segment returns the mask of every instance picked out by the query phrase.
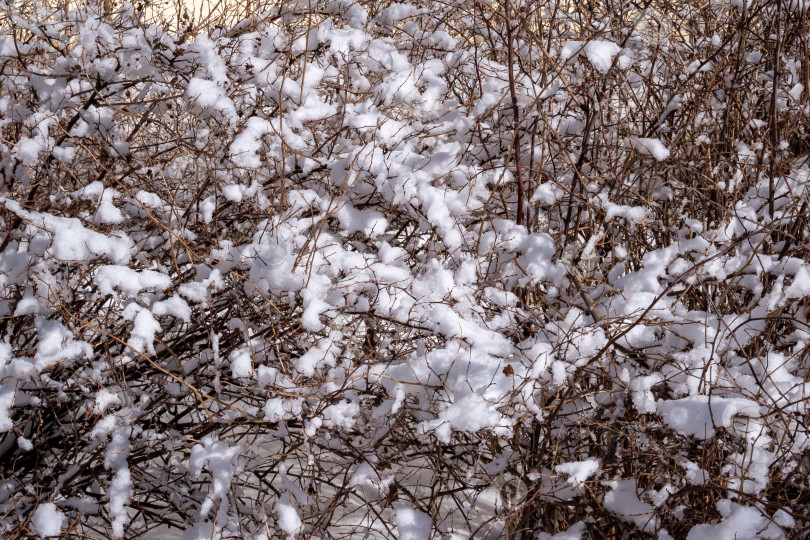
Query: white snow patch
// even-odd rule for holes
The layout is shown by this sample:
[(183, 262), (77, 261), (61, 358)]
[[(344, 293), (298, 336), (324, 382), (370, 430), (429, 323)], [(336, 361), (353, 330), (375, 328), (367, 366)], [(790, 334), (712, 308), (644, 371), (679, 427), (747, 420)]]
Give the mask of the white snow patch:
[(231, 99), (226, 96), (222, 88), (215, 82), (210, 80), (194, 77), (189, 82), (187, 89), (187, 99), (190, 105), (196, 110), (212, 110), (217, 112), (232, 125), (236, 125), (237, 115), (234, 104)]
[(613, 489), (605, 495), (604, 504), (606, 509), (624, 521), (635, 524), (640, 530), (651, 533), (656, 529), (657, 521), (653, 506), (638, 499), (636, 481), (631, 479), (609, 482), (605, 483)]
[(96, 284), (102, 294), (113, 294), (116, 288), (130, 296), (135, 296), (145, 289), (156, 290), (164, 290), (171, 286), (171, 278), (161, 273), (149, 270), (137, 271), (125, 266), (117, 265), (107, 265), (99, 268), (94, 278)]
[(101, 389), (96, 395), (94, 406), (94, 412), (97, 414), (102, 414), (109, 408), (114, 405), (121, 405), (121, 401), (119, 397), (105, 389)]
[(616, 43), (605, 41), (591, 41), (586, 44), (585, 49), (585, 53), (587, 57), (598, 70), (604, 73), (608, 72), (612, 64), (614, 57), (622, 50)]
[(493, 428), (498, 426), (502, 419), (502, 415), (495, 410), (493, 405), (487, 402), (484, 398), (477, 394), (472, 393), (456, 401), (445, 410), (441, 412), (438, 419), (424, 423), (421, 428), (426, 431), (435, 428), (436, 437), (442, 442), (449, 444), (452, 430), (472, 432), (487, 428)]
[(722, 499), (717, 502), (717, 509), (724, 518), (719, 524), (703, 524), (693, 527), (686, 536), (687, 540), (756, 540), (762, 538), (776, 538), (783, 537), (783, 535), (773, 536), (762, 534), (770, 521), (758, 509), (741, 505), (726, 499)]
[(580, 486), (598, 470), (601, 465), (601, 461), (596, 458), (590, 458), (585, 461), (561, 463), (555, 467), (557, 472), (569, 475), (568, 482), (575, 486)]
[(588, 59), (599, 72), (606, 73), (609, 71), (612, 65), (614, 57), (622, 50), (617, 44), (607, 41), (601, 41), (597, 40), (588, 42), (583, 45), (583, 41), (570, 41), (565, 44), (561, 51), (561, 59), (566, 60), (576, 56), (583, 51)]
[(35, 227), (45, 230), (52, 235), (52, 241), (48, 249), (55, 259), (74, 261), (88, 260), (96, 256), (104, 255), (114, 262), (121, 264), (129, 262), (134, 242), (127, 236), (108, 236), (85, 228), (79, 219), (59, 217), (44, 213), (31, 212), (24, 210), (18, 202), (0, 197), (0, 204)]
[(245, 348), (239, 348), (232, 353), (229, 358), (233, 377), (236, 378), (244, 378), (252, 376), (253, 372), (253, 364), (251, 355), (249, 349)]
[(670, 150), (658, 139), (650, 138), (629, 137), (627, 141), (630, 147), (642, 154), (651, 156), (660, 161), (666, 160), (670, 155)]
[(13, 428), (13, 422), (9, 415), (9, 409), (13, 406), (16, 392), (16, 380), (10, 380), (0, 385), (0, 433), (8, 431)]
[(65, 517), (64, 513), (58, 510), (54, 503), (43, 503), (38, 506), (31, 520), (33, 532), (41, 537), (60, 536), (62, 527), (64, 523)]
[(586, 531), (586, 526), (585, 522), (578, 522), (570, 527), (565, 531), (552, 535), (543, 532), (539, 533), (539, 540), (582, 540), (583, 537)]
[(711, 438), (715, 432), (715, 427), (729, 428), (738, 415), (756, 419), (760, 416), (759, 405), (752, 401), (741, 398), (725, 398), (699, 395), (675, 400), (658, 400), (657, 405), (657, 410), (667, 424), (678, 433), (685, 435), (692, 435), (701, 439)]
[(430, 517), (428, 515), (409, 506), (402, 505), (395, 509), (394, 522), (396, 527), (399, 540), (427, 540), (430, 536), (432, 524)]
[(278, 516), (278, 524), (286, 533), (294, 533), (301, 527), (302, 523), (297, 511), (290, 502), (280, 502), (275, 506), (275, 510)]

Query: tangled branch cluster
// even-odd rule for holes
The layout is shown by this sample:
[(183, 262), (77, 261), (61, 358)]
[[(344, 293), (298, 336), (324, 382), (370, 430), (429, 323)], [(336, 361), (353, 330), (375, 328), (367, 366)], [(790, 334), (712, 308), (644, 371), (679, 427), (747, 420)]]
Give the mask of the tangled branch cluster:
[(0, 0), (0, 527), (4, 536), (243, 538), (545, 538), (565, 530), (571, 538), (800, 538), (809, 531), (810, 226), (808, 6), (804, 0), (622, 3), (557, 0), (355, 2), (344, 0), (256, 4), (229, 24), (196, 25), (190, 16), (175, 30), (150, 20), (145, 5), (89, 3), (73, 7)]

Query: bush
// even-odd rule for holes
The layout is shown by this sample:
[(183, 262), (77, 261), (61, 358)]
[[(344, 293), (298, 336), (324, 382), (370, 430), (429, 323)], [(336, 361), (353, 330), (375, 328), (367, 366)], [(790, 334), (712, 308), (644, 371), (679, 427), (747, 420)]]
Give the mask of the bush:
[(609, 2), (281, 2), (229, 7), (205, 18), (191, 12), (163, 22), (147, 4), (48, 5), (0, 0), (0, 170), (2, 174), (0, 266), (0, 526), (8, 539), (34, 534), (110, 538), (548, 537), (566, 530), (569, 538), (799, 538), (810, 528), (807, 383), (810, 367), (810, 279), (807, 6), (803, 1), (698, 3), (657, 0), (622, 8)]

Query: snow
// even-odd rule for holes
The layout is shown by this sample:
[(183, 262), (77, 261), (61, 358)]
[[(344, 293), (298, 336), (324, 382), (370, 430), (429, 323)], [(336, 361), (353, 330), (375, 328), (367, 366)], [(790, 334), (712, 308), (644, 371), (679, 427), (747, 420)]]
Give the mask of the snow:
[(95, 181), (80, 189), (74, 193), (77, 197), (92, 201), (97, 205), (93, 217), (93, 223), (112, 224), (117, 224), (124, 221), (124, 216), (120, 209), (114, 205), (113, 199), (119, 195), (115, 190), (105, 188), (101, 182)]
[(23, 437), (18, 437), (17, 439), (17, 443), (20, 448), (25, 451), (31, 451), (33, 448), (33, 444), (31, 440), (27, 438)]
[(782, 527), (791, 528), (795, 526), (795, 520), (787, 511), (783, 509), (778, 509), (774, 514), (773, 518), (776, 523)]
[(126, 426), (120, 426), (113, 431), (111, 440), (107, 447), (104, 464), (106, 468), (114, 472), (112, 480), (107, 488), (106, 495), (108, 500), (107, 507), (112, 519), (113, 534), (117, 537), (123, 537), (125, 525), (129, 522), (129, 515), (127, 509), (133, 494), (133, 485), (127, 462), (130, 451), (130, 428)]
[(38, 505), (31, 520), (31, 524), (33, 532), (43, 538), (48, 537), (61, 536), (61, 530), (64, 524), (65, 516), (63, 512), (59, 511), (54, 503), (43, 503)]
[(291, 534), (297, 531), (301, 527), (302, 522), (297, 510), (288, 502), (279, 502), (275, 507), (275, 512), (277, 513), (279, 526), (286, 532)]
[(244, 378), (252, 376), (253, 372), (253, 364), (249, 349), (243, 348), (239, 348), (230, 355), (230, 360), (232, 375), (236, 378)]
[(215, 43), (206, 35), (202, 34), (197, 36), (194, 42), (191, 46), (192, 49), (196, 50), (199, 55), (200, 63), (210, 75), (212, 79), (218, 83), (224, 83), (228, 81), (227, 70), (228, 68), (224, 60), (217, 51)]
[(170, 315), (184, 322), (190, 322), (192, 313), (191, 309), (185, 300), (182, 299), (179, 295), (175, 294), (165, 300), (157, 302), (153, 305), (151, 310), (153, 315), (157, 317), (166, 315)]
[(632, 225), (638, 225), (649, 219), (649, 209), (642, 207), (634, 207), (627, 205), (620, 205), (604, 201), (603, 206), (605, 209), (605, 221), (607, 222), (612, 220), (616, 217), (621, 217), (627, 220)]
[(614, 57), (622, 50), (616, 43), (605, 41), (589, 41), (585, 47), (585, 53), (588, 58), (599, 71), (606, 73), (610, 69)]
[(40, 141), (23, 136), (19, 141), (17, 147), (16, 155), (24, 164), (31, 165), (37, 163), (40, 153), (43, 149)]
[(244, 464), (240, 457), (244, 451), (243, 447), (236, 445), (232, 446), (211, 436), (207, 436), (202, 439), (202, 444), (196, 444), (192, 447), (188, 463), (191, 475), (199, 479), (203, 468), (207, 466), (211, 474), (210, 482), (211, 488), (200, 506), (199, 514), (202, 518), (207, 515), (212, 508), (218, 506), (217, 517), (215, 528), (222, 526), (221, 521), (228, 514), (230, 488), (232, 479), (240, 472)]
[(708, 472), (701, 468), (696, 464), (692, 462), (684, 462), (683, 467), (686, 474), (684, 475), (688, 482), (694, 485), (703, 485), (709, 480), (710, 476)]
[(638, 412), (644, 414), (655, 413), (657, 409), (655, 399), (651, 387), (663, 381), (663, 376), (658, 373), (648, 376), (640, 376), (633, 379), (630, 384), (632, 392), (632, 401)]
[(88, 358), (92, 357), (92, 348), (89, 343), (78, 340), (74, 340), (72, 332), (61, 323), (40, 317), (34, 318), (38, 339), (37, 350), (34, 358), (35, 362), (33, 367), (40, 370), (63, 361), (81, 357)]
[(231, 157), (236, 164), (248, 168), (255, 168), (260, 166), (261, 162), (258, 157), (257, 153), (261, 145), (261, 140), (264, 135), (273, 132), (271, 124), (266, 120), (256, 117), (251, 117), (248, 120), (243, 131), (239, 134), (230, 146), (230, 153)]
[(394, 522), (399, 540), (428, 540), (431, 536), (432, 523), (430, 517), (426, 514), (422, 512), (404, 504), (400, 504), (395, 508), (394, 515)]
[(237, 118), (236, 108), (233, 103), (226, 95), (222, 88), (214, 81), (203, 79), (198, 77), (194, 77), (189, 81), (187, 89), (187, 100), (191, 106), (200, 109), (212, 110), (216, 112), (224, 119), (232, 124), (236, 124)]
[(179, 294), (193, 302), (199, 303), (203, 303), (207, 301), (212, 293), (222, 289), (225, 285), (221, 271), (215, 268), (211, 271), (209, 275), (199, 281), (184, 283), (178, 289)]
[(119, 397), (106, 389), (101, 389), (96, 395), (94, 407), (94, 412), (97, 414), (104, 414), (107, 409), (114, 405), (121, 405), (121, 401)]
[(678, 433), (692, 436), (702, 439), (710, 439), (715, 435), (715, 427), (730, 428), (738, 417), (753, 418), (760, 418), (760, 407), (756, 402), (740, 398), (727, 398), (697, 395), (675, 400), (659, 400), (656, 404), (657, 411), (668, 425)]
[(762, 534), (770, 521), (758, 509), (741, 505), (728, 499), (722, 499), (717, 502), (717, 508), (723, 518), (719, 524), (705, 524), (697, 525), (690, 530), (686, 538), (688, 540), (757, 540), (763, 538), (783, 538), (781, 534), (774, 536)]
[[(161, 330), (161, 326), (148, 309), (142, 308), (136, 304), (130, 304), (124, 316), (133, 320), (133, 324), (127, 344), (135, 351), (142, 354), (147, 353), (151, 355), (155, 355), (154, 339), (155, 341), (155, 334)], [(134, 307), (134, 309), (128, 309)]]
[(628, 145), (635, 150), (642, 154), (651, 156), (660, 161), (666, 160), (670, 155), (670, 151), (661, 140), (653, 138), (648, 138), (632, 137), (627, 139)]
[(55, 158), (59, 161), (65, 163), (70, 163), (74, 159), (76, 152), (75, 147), (57, 146), (53, 148), (52, 152)]
[(575, 56), (584, 50), (586, 56), (596, 69), (603, 73), (607, 73), (612, 66), (614, 57), (622, 50), (617, 44), (609, 41), (594, 40), (583, 44), (583, 41), (570, 41), (565, 44), (561, 51), (561, 59), (566, 60)]
[(67, 218), (25, 211), (19, 203), (0, 197), (0, 204), (9, 210), (36, 226), (52, 234), (52, 242), (48, 249), (55, 258), (63, 260), (86, 260), (95, 255), (104, 255), (114, 262), (120, 264), (129, 262), (134, 244), (129, 237), (109, 236), (85, 228), (77, 218)]
[(320, 331), (324, 326), (320, 319), (320, 315), (328, 310), (330, 306), (322, 299), (323, 295), (323, 289), (319, 288), (315, 282), (311, 287), (304, 289), (301, 293), (304, 306), (304, 312), (301, 317), (302, 326), (307, 330), (315, 332)]
[(14, 428), (14, 424), (9, 414), (9, 410), (14, 404), (16, 388), (16, 381), (12, 380), (0, 384), (0, 432), (6, 432)]
[(388, 222), (379, 211), (368, 209), (360, 211), (349, 205), (344, 205), (338, 210), (336, 214), (347, 234), (361, 231), (368, 236), (373, 238), (385, 232)]
[(573, 525), (572, 525), (565, 531), (558, 533), (553, 536), (547, 533), (539, 532), (539, 540), (582, 540), (586, 532), (586, 526), (585, 522), (579, 522)]
[(331, 365), (335, 363), (335, 356), (338, 352), (338, 348), (330, 338), (323, 338), (318, 342), (317, 346), (310, 349), (295, 361), (296, 369), (305, 376), (311, 376), (315, 374), (315, 369), (322, 365)]
[(263, 411), (265, 416), (264, 418), (269, 422), (276, 422), (286, 417), (284, 404), (284, 400), (277, 398), (270, 398), (265, 404)]
[(380, 12), (378, 16), (383, 24), (388, 25), (394, 25), (412, 14), (416, 9), (414, 6), (401, 3), (391, 3), (388, 7)]
[(810, 267), (804, 265), (795, 273), (791, 285), (785, 288), (784, 293), (787, 299), (798, 299), (805, 298), (810, 296)]
[[(258, 243), (254, 245), (257, 252), (255, 258), (251, 258), (249, 276), (250, 280), (262, 290), (276, 293), (287, 290), (299, 290), (303, 284), (302, 276), (293, 271), (294, 258), (290, 251), (290, 246), (282, 239), (277, 239), (265, 233)], [(307, 292), (308, 302), (307, 306), (312, 305), (311, 311), (307, 315), (307, 323), (317, 327), (319, 323), (317, 318), (320, 313), (316, 311), (324, 305), (318, 302), (319, 288), (322, 289), (325, 285), (323, 277), (317, 277), (311, 282)], [(310, 300), (310, 294), (314, 297)]]
[(657, 518), (654, 512), (654, 507), (640, 500), (638, 496), (638, 489), (636, 485), (636, 481), (631, 479), (605, 482), (612, 489), (605, 494), (603, 505), (606, 509), (624, 521), (631, 523), (643, 531), (651, 533), (657, 528)]
[(478, 394), (471, 393), (457, 400), (442, 411), (437, 419), (423, 424), (423, 430), (435, 430), (436, 438), (445, 443), (449, 443), (451, 434), (453, 430), (473, 432), (488, 428), (493, 428), (499, 426), (503, 420), (501, 415), (487, 402)]
[(337, 426), (348, 429), (352, 428), (356, 423), (355, 419), (360, 415), (360, 408), (358, 404), (343, 402), (328, 406), (323, 412), (324, 424), (328, 427), (335, 427)]
[(148, 191), (140, 190), (135, 195), (135, 199), (141, 204), (148, 208), (161, 208), (165, 204), (163, 200), (156, 194)]
[(129, 503), (132, 497), (132, 483), (129, 468), (120, 468), (116, 472), (107, 491), (107, 496), (109, 500), (109, 513), (113, 516), (112, 523), (113, 532), (116, 538), (124, 537), (125, 527), (129, 519), (126, 507)]
[[(27, 39), (0, 41), (0, 191), (0, 458), (11, 464), (0, 482), (1, 530), (34, 534), (57, 523), (77, 536), (141, 537), (160, 521), (184, 525), (183, 538), (294, 538), (311, 535), (429, 538), (505, 537), (510, 528), (506, 481), (525, 482), (527, 513), (555, 501), (574, 513), (532, 534), (545, 540), (585, 538), (595, 523), (614, 520), (619, 535), (673, 538), (664, 525), (689, 521), (679, 536), (782, 538), (802, 533), (801, 508), (778, 497), (786, 477), (806, 478), (808, 367), (810, 276), (802, 209), (810, 191), (810, 170), (801, 123), (808, 91), (800, 40), (785, 40), (775, 88), (766, 49), (713, 27), (697, 25), (687, 2), (679, 12), (666, 2), (601, 18), (561, 12), (559, 26), (513, 24), (514, 66), (505, 53), (506, 18), (440, 2), (325, 2), (317, 8), (299, 0), (272, 6), (260, 16), (184, 35), (144, 21), (138, 7), (122, 2), (111, 15), (98, 3), (71, 3), (71, 10), (17, 10), (10, 21)], [(773, 96), (787, 139), (770, 148), (761, 96)], [(627, 439), (607, 453), (604, 425), (620, 424)], [(751, 12), (753, 26), (772, 28), (774, 9)], [(688, 494), (708, 487), (721, 490), (695, 507)], [(537, 436), (550, 451), (521, 464)], [(727, 115), (740, 127), (730, 141), (721, 130)], [(617, 476), (629, 459), (644, 478)], [(739, 58), (745, 68), (731, 75), (723, 58)], [(329, 516), (327, 532), (313, 516)]]
[(580, 462), (575, 462), (561, 463), (555, 467), (556, 472), (568, 475), (568, 482), (572, 485), (579, 487), (587, 480), (596, 473), (601, 465), (601, 461), (596, 458), (590, 458)]
[(170, 287), (171, 279), (162, 273), (150, 270), (137, 271), (125, 266), (117, 265), (107, 265), (99, 268), (95, 276), (94, 280), (102, 294), (114, 294), (116, 288), (128, 296), (135, 296), (144, 290), (164, 290)]

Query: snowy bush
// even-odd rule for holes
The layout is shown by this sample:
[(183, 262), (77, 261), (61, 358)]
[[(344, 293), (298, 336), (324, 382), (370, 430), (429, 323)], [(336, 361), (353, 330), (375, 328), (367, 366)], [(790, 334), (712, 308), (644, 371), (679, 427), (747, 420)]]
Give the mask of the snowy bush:
[(808, 18), (805, 4), (792, 1), (596, 3), (551, 1), (258, 2), (202, 19), (192, 12), (169, 22), (147, 4), (59, 4), (0, 0), (0, 526), (4, 537), (73, 535), (85, 538), (621, 538), (800, 538), (810, 530), (810, 225)]

